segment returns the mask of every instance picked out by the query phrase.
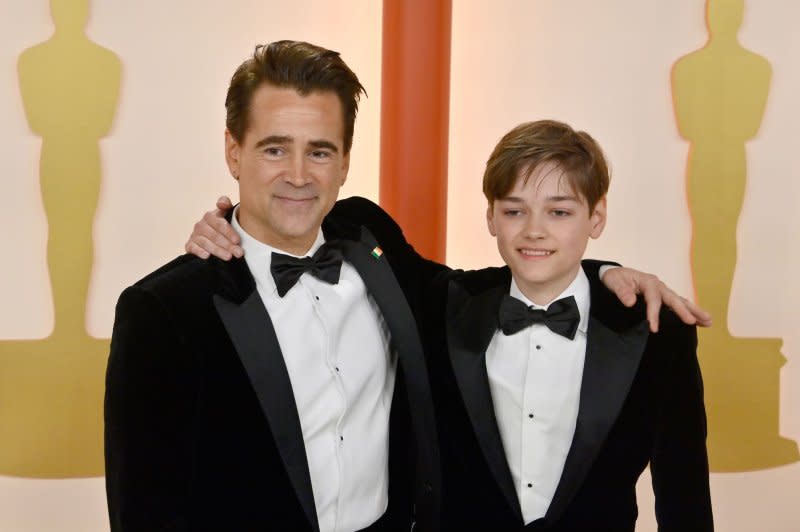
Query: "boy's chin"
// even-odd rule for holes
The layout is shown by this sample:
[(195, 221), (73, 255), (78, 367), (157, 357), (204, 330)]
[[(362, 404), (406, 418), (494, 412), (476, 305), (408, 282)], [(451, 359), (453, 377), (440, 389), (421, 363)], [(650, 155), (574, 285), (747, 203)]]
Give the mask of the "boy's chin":
[(555, 272), (549, 265), (538, 263), (525, 263), (521, 265), (517, 264), (510, 266), (513, 276), (519, 282), (523, 282), (530, 285), (536, 285), (542, 287), (547, 287), (558, 283), (561, 278), (564, 277), (564, 272)]
[[(553, 298), (565, 290), (574, 279), (577, 274), (577, 270), (573, 271), (533, 271), (529, 268), (511, 268), (512, 274), (518, 286), (528, 298), (538, 304), (547, 304)], [(550, 298), (550, 300), (543, 302), (536, 299)]]

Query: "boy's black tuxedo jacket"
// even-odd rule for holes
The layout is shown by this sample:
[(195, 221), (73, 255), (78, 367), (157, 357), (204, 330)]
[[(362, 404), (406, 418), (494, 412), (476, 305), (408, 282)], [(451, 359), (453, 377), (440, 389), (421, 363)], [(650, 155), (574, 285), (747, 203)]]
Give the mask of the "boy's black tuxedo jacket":
[[(182, 256), (123, 291), (117, 306), (106, 384), (105, 419), (107, 493), (112, 530), (123, 530), (257, 530), (316, 531), (318, 527), (302, 434), (289, 379), (272, 325), (244, 260), (221, 261)], [(440, 467), (428, 376), (416, 325), (404, 295), (413, 303), (422, 291), (418, 283), (444, 267), (422, 260), (404, 239), (398, 226), (376, 205), (359, 197), (339, 201), (322, 224), (326, 240), (341, 240), (346, 258), (358, 271), (390, 329), (392, 346), (399, 353), (398, 372), (390, 423), (390, 502), (380, 530), (409, 530), (414, 507), (417, 531), (438, 529)], [(377, 245), (385, 252), (379, 260), (370, 254)]]
[(598, 281), (598, 262), (583, 261), (591, 287), (591, 306), (587, 337), (587, 347), (576, 430), (558, 488), (545, 517), (524, 528), (521, 513), (496, 421), (485, 364), (485, 352), (498, 326), (498, 309), (502, 296), (509, 292), (511, 275), (508, 267), (442, 274), (431, 290), (428, 304), (421, 309), (420, 329), (427, 352), (436, 412), (443, 470), (442, 521), (446, 530), (540, 530), (572, 532), (589, 531), (633, 531), (637, 513), (635, 485), (639, 475), (650, 462), (659, 530), (681, 532), (713, 530), (705, 440), (706, 428), (701, 377), (695, 353), (697, 332), (668, 311), (661, 313), (659, 334), (650, 334), (642, 305), (628, 310)]

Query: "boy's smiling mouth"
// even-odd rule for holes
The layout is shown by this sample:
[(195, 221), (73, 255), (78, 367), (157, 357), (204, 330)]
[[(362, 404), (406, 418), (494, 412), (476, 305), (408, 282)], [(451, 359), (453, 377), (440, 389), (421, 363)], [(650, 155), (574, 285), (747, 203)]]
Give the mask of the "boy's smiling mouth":
[(551, 250), (535, 249), (523, 248), (519, 248), (518, 251), (523, 255), (529, 257), (546, 257), (551, 255), (555, 252)]

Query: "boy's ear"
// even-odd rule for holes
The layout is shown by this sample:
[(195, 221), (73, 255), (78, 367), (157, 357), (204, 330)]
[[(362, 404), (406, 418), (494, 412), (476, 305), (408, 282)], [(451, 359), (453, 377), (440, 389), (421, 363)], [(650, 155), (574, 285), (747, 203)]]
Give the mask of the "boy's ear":
[(594, 239), (598, 238), (602, 233), (606, 224), (607, 206), (606, 198), (604, 195), (597, 203), (594, 208), (593, 212), (590, 217), (591, 228), (590, 237)]
[(225, 154), (227, 165), (232, 176), (237, 180), (239, 179), (239, 173), (241, 149), (238, 143), (227, 128), (225, 131)]
[(496, 233), (494, 225), (493, 216), (493, 208), (491, 204), (487, 207), (486, 216), (488, 229), (492, 237), (496, 237)]

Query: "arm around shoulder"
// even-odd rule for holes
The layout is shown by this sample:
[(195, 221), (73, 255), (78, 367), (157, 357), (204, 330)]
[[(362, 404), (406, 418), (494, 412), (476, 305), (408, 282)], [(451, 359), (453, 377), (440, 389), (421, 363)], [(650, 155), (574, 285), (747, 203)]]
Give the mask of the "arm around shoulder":
[(189, 528), (187, 511), (191, 486), (191, 431), (196, 391), (196, 379), (189, 352), (163, 305), (154, 294), (137, 285), (124, 290), (118, 301), (106, 378), (105, 411), (105, 440), (106, 484), (111, 530), (116, 531), (139, 530), (185, 530)]
[(424, 300), (426, 290), (435, 277), (450, 269), (446, 266), (421, 256), (407, 240), (402, 229), (392, 217), (378, 205), (365, 198), (355, 196), (338, 201), (332, 212), (334, 216), (346, 219), (352, 223), (366, 227), (373, 235), (389, 258), (394, 272), (413, 308), (419, 301), (413, 300)]
[(651, 456), (651, 468), (653, 487), (656, 499), (656, 515), (660, 531), (713, 531), (713, 520), (709, 484), (709, 472), (706, 445), (706, 417), (703, 400), (703, 383), (697, 356), (697, 335), (695, 327), (680, 323), (677, 317), (672, 315), (670, 320), (662, 318), (664, 326), (659, 334), (665, 336), (669, 351), (659, 354), (670, 358), (665, 367), (664, 384), (660, 417), (657, 422), (653, 452)]

